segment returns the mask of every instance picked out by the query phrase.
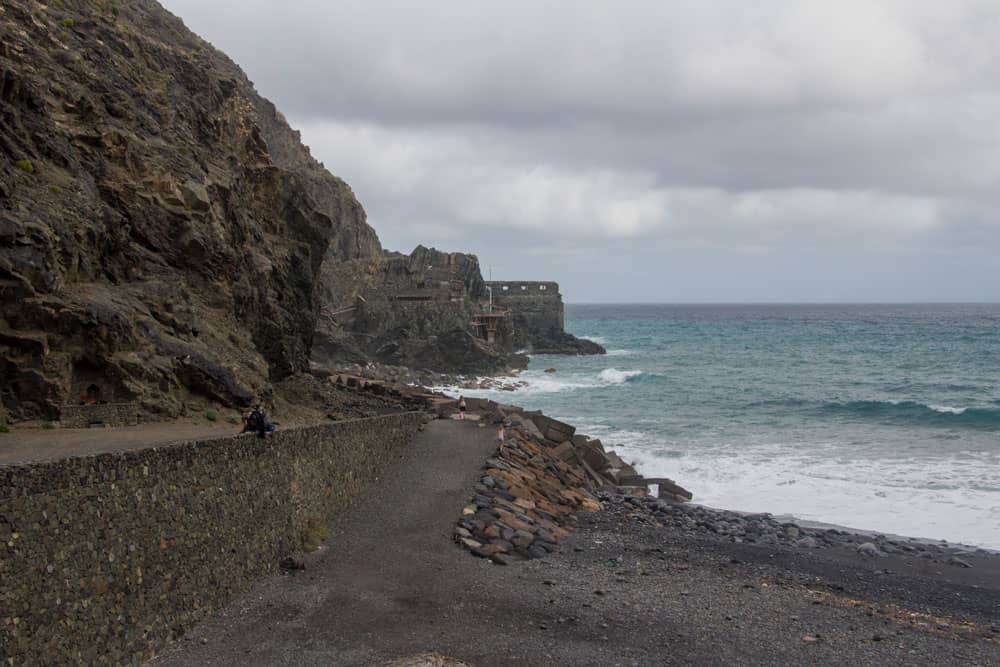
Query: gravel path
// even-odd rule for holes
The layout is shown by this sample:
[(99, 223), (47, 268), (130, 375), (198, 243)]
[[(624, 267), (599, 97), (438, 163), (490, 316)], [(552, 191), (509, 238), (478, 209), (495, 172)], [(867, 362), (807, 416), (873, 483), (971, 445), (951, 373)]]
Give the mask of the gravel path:
[[(627, 503), (609, 503), (609, 510), (584, 517), (580, 532), (565, 541), (559, 555), (504, 567), (471, 556), (451, 541), (452, 530), (476, 478), (478, 468), (493, 449), (492, 431), (469, 422), (435, 421), (416, 440), (400, 462), (360, 504), (333, 523), (328, 547), (306, 559), (306, 571), (271, 578), (193, 631), (155, 662), (159, 665), (366, 665), (401, 656), (435, 651), (479, 665), (847, 664), (1000, 664), (1000, 647), (989, 636), (989, 617), (999, 598), (996, 590), (969, 583), (912, 582), (877, 589), (878, 606), (861, 604), (872, 580), (878, 580), (869, 561), (768, 545), (733, 544), (632, 518)], [(962, 619), (962, 593), (969, 594), (976, 635), (953, 639)], [(911, 611), (937, 614), (936, 618), (905, 616)]]
[(142, 424), (135, 426), (115, 428), (64, 429), (16, 428), (7, 433), (0, 434), (0, 465), (55, 460), (77, 456), (85, 456), (107, 452), (139, 449), (195, 440), (223, 437), (238, 434), (243, 426), (219, 422), (215, 423), (200, 419), (193, 422), (180, 421)]

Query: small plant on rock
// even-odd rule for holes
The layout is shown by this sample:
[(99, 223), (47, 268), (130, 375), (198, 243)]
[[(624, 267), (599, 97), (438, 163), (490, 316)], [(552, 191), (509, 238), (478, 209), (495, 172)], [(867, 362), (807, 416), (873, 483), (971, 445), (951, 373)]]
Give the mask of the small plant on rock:
[(17, 160), (14, 164), (17, 168), (27, 173), (34, 173), (35, 169), (32, 161), (28, 159)]
[(226, 418), (226, 422), (233, 425), (237, 425), (241, 423), (241, 418), (236, 415), (230, 415)]
[(303, 551), (307, 553), (314, 551), (328, 538), (329, 534), (327, 527), (316, 520), (310, 520), (302, 530), (300, 534), (300, 545)]
[(218, 420), (218, 412), (214, 410), (210, 409), (205, 412), (205, 418), (209, 421), (214, 422)]
[(7, 433), (11, 430), (10, 429), (8, 425), (0, 423), (0, 434)]
[(73, 18), (66, 18), (62, 20), (61, 25), (66, 28), (73, 28), (75, 24), (75, 22)]

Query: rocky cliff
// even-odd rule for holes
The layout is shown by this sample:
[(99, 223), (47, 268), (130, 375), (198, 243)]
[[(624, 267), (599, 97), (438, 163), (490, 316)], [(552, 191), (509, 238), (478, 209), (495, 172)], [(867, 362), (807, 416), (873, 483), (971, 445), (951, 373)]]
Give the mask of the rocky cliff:
[(151, 0), (37, 2), (6, 0), (0, 5), (0, 358), (0, 398), (13, 418), (56, 418), (60, 404), (75, 402), (84, 394), (108, 401), (139, 401), (147, 411), (168, 415), (183, 411), (186, 399), (197, 397), (232, 405), (244, 402), (307, 365), (320, 304), (318, 278), (325, 263), (383, 261), (379, 243), (351, 189), (316, 162), (272, 104), (260, 97), (239, 67)]
[(274, 396), (274, 387), (295, 388), (311, 361), (322, 366), (370, 362), (450, 373), (495, 373), (527, 362), (513, 351), (519, 334), (554, 351), (576, 351), (576, 340), (562, 332), (561, 299), (556, 323), (548, 305), (501, 322), (488, 341), (472, 324), (486, 308), (488, 293), (475, 256), (418, 247), (411, 255), (384, 252), (350, 188), (316, 161), (272, 104), (259, 96), (240, 68), (152, 0), (65, 0), (47, 5), (27, 0), (6, 0), (0, 7), (0, 380), (0, 419), (58, 419), (63, 406), (82, 402), (138, 403), (147, 417), (172, 417), (215, 404), (234, 407)]
[(508, 345), (515, 350), (523, 350), (531, 354), (556, 354), (585, 355), (602, 354), (606, 352), (602, 346), (589, 340), (578, 338), (564, 331), (564, 305), (558, 284), (554, 282), (522, 281), (494, 281), (486, 284), (498, 309), (507, 310), (510, 314), (510, 328)]
[(472, 333), (471, 324), (476, 314), (483, 310), (487, 294), (477, 257), (469, 254), (444, 252), (419, 246), (409, 255), (388, 252), (379, 257), (361, 261), (324, 264), (322, 279), (322, 312), (313, 349), (313, 360), (320, 365), (333, 366), (343, 363), (364, 363), (368, 361), (448, 373), (493, 373), (527, 364), (526, 360), (502, 345), (490, 345)]

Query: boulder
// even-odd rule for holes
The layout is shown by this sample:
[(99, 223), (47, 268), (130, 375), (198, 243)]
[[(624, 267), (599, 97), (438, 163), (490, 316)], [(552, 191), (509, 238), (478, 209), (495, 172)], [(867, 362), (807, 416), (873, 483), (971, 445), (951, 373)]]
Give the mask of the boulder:
[(658, 494), (659, 498), (672, 501), (688, 501), (693, 498), (693, 494), (689, 491), (678, 485), (672, 480), (668, 478), (648, 478), (644, 481), (647, 485), (654, 484), (658, 485)]
[(866, 556), (873, 557), (882, 556), (882, 553), (874, 543), (867, 542), (862, 544), (857, 547), (858, 554), (859, 553)]
[(533, 415), (532, 419), (545, 439), (558, 443), (572, 439), (575, 433), (575, 427), (560, 421), (551, 418), (541, 414)]
[(595, 471), (599, 473), (604, 471), (609, 467), (609, 463), (602, 449), (595, 445), (593, 441), (589, 441), (581, 447), (577, 448), (577, 453), (582, 459), (586, 463)]
[(571, 442), (564, 442), (551, 450), (552, 455), (563, 461), (573, 461), (576, 457), (576, 451)]
[(609, 466), (615, 468), (621, 468), (627, 464), (623, 461), (617, 453), (612, 450), (606, 451), (606, 457), (609, 463)]

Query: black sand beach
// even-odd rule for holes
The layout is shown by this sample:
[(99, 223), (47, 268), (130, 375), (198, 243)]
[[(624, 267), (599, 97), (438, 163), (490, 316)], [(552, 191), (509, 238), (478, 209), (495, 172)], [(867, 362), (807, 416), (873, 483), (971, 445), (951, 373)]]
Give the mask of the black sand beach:
[[(870, 537), (797, 528), (796, 541), (812, 536), (818, 548), (795, 546), (785, 525), (773, 544), (738, 543), (716, 529), (739, 522), (734, 513), (668, 505), (655, 500), (604, 496), (605, 511), (581, 515), (579, 532), (562, 542), (559, 554), (502, 567), (475, 557), (452, 543), (452, 531), (484, 459), (493, 451), (492, 431), (470, 422), (435, 421), (419, 436), (400, 462), (357, 507), (337, 519), (326, 548), (306, 559), (306, 570), (271, 578), (194, 630), (156, 661), (157, 665), (369, 665), (398, 657), (434, 651), (479, 665), (852, 664), (1000, 664), (1000, 557), (983, 552), (955, 556), (947, 549), (906, 550)], [(868, 556), (857, 549), (869, 541), (900, 552)]]

